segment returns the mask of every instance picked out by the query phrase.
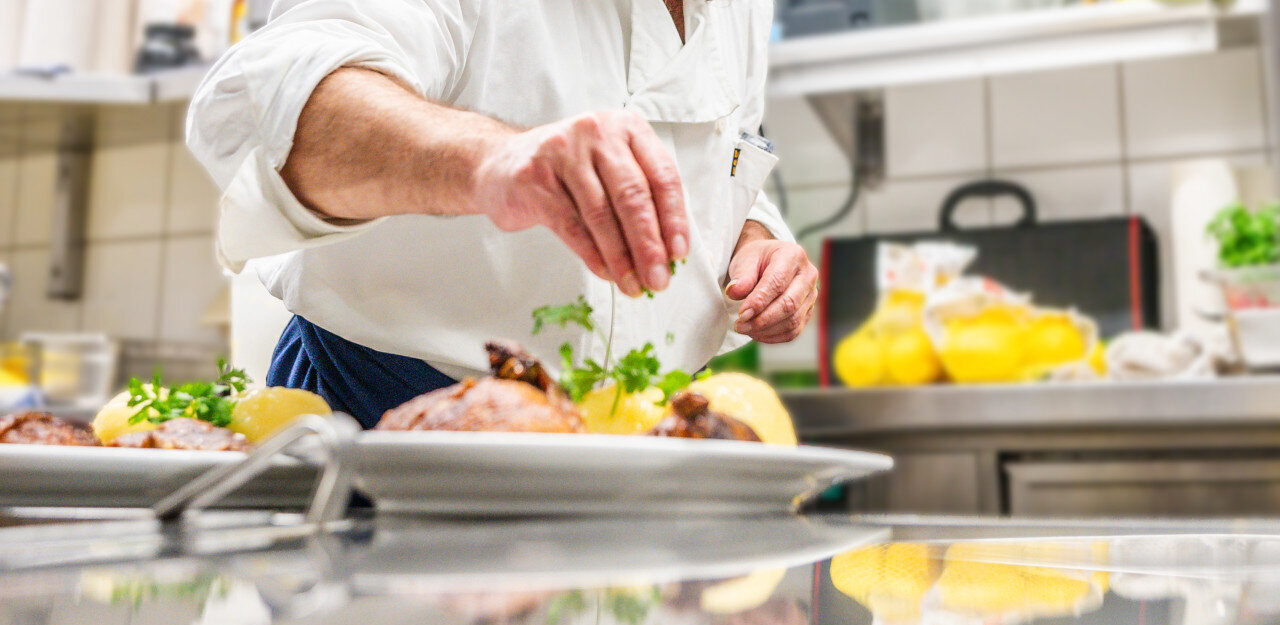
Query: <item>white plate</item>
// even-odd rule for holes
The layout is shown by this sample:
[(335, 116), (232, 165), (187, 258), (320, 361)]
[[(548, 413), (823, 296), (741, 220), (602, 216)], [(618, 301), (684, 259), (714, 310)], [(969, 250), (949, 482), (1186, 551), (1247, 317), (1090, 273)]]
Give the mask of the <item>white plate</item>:
[[(247, 455), (241, 452), (172, 450), (12, 444), (0, 444), (0, 506), (149, 507), (191, 479), (214, 468), (242, 461)], [(227, 499), (222, 505), (238, 507), (292, 507), (306, 505), (316, 474), (316, 468), (282, 456), (273, 466)]]
[(372, 498), (380, 510), (479, 515), (512, 514), (732, 514), (789, 511), (833, 485), (892, 468), (892, 460), (886, 456), (863, 452), (811, 447), (787, 447), (732, 441), (570, 434), (479, 433), (371, 431), (359, 435), (355, 470), (357, 487)]

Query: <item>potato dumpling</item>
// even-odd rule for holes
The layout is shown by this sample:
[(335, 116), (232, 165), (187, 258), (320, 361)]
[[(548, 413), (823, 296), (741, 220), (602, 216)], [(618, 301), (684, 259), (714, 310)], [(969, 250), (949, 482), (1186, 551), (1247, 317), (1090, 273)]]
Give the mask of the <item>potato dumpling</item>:
[(282, 387), (268, 387), (251, 391), (240, 397), (233, 411), (229, 429), (242, 434), (251, 442), (259, 442), (268, 438), (291, 423), (300, 416), (309, 414), (328, 415), (332, 410), (321, 397), (308, 391)]
[[(129, 433), (149, 431), (157, 428), (158, 424), (145, 420), (135, 424), (129, 424), (130, 418), (138, 412), (138, 408), (129, 406), (130, 393), (125, 391), (112, 398), (99, 412), (92, 421), (91, 426), (95, 435), (103, 445), (108, 445), (118, 437)], [(159, 393), (161, 397), (167, 396), (169, 389), (162, 387)], [(145, 389), (152, 390), (152, 385), (146, 384)]]

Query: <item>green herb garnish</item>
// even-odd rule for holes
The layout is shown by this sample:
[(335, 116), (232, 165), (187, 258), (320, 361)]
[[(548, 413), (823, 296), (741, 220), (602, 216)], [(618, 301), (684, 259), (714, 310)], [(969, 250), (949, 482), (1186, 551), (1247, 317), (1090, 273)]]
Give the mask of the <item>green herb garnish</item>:
[[(588, 357), (579, 364), (575, 363), (573, 347), (568, 343), (562, 344), (559, 350), (562, 370), (560, 383), (575, 403), (579, 402), (590, 392), (605, 382), (612, 381), (617, 388), (610, 414), (615, 414), (623, 393), (637, 393), (653, 385), (664, 391), (663, 404), (675, 393), (688, 386), (695, 377), (678, 369), (660, 375), (661, 364), (654, 352), (654, 345), (650, 343), (626, 353), (615, 363), (611, 363), (609, 356), (612, 351), (611, 339), (600, 335), (601, 339), (609, 344), (603, 365)], [(582, 295), (577, 302), (558, 306), (543, 306), (533, 311), (533, 322), (532, 334), (539, 334), (545, 326), (554, 324), (562, 328), (573, 322), (589, 331), (597, 331), (591, 316), (593, 310)], [(666, 344), (674, 343), (674, 335), (667, 332)], [(674, 275), (676, 262), (671, 260), (670, 267)], [(654, 295), (646, 289), (649, 298)]]
[(190, 382), (171, 389), (168, 393), (162, 393), (163, 384), (161, 374), (158, 370), (154, 373), (149, 387), (136, 377), (130, 379), (128, 383), (129, 400), (127, 405), (139, 409), (129, 420), (130, 425), (147, 421), (158, 424), (172, 419), (185, 417), (203, 420), (220, 427), (225, 427), (231, 423), (232, 412), (236, 403), (234, 395), (245, 390), (249, 380), (243, 369), (231, 369), (224, 359), (218, 359), (219, 375), (215, 382)]
[(1207, 231), (1219, 244), (1219, 260), (1223, 267), (1232, 268), (1280, 263), (1280, 204), (1272, 204), (1253, 213), (1240, 202), (1220, 210), (1207, 227)]

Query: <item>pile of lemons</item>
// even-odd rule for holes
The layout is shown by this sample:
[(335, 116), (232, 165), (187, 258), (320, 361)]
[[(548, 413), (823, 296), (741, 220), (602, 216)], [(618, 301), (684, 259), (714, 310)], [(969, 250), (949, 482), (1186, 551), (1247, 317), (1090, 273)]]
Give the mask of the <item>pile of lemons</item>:
[(942, 320), (936, 332), (928, 332), (924, 320), (925, 298), (923, 293), (889, 292), (868, 322), (838, 343), (832, 357), (836, 376), (847, 386), (858, 388), (885, 386), (914, 386), (947, 381), (964, 384), (1021, 382), (1041, 379), (1054, 369), (1071, 363), (1086, 362), (1099, 376), (1105, 373), (1102, 345), (1090, 334), (1089, 323), (1074, 312), (1038, 309), (1023, 303), (996, 303), (965, 314), (952, 315)]
[[(960, 622), (1018, 622), (1033, 618), (1086, 613), (1099, 607), (1110, 582), (1108, 573), (1088, 569), (1108, 562), (1108, 545), (1104, 542), (1073, 544), (1036, 541), (1012, 544), (984, 543), (955, 543), (945, 548), (938, 544), (904, 543), (871, 546), (833, 557), (830, 567), (830, 578), (835, 588), (869, 609), (880, 623)], [(1042, 566), (1032, 563), (1051, 563), (1059, 566)]]

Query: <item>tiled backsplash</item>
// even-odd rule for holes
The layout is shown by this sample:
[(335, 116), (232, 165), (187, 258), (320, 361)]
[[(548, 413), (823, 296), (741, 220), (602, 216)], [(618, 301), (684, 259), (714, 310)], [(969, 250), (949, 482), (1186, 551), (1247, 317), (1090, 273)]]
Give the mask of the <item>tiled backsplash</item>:
[[(1254, 47), (1211, 54), (894, 88), (885, 92), (887, 179), (882, 186), (865, 193), (859, 208), (828, 234), (841, 235), (934, 229), (942, 199), (959, 184), (985, 175), (1021, 182), (1036, 196), (1044, 220), (1141, 214), (1153, 225), (1162, 244), (1162, 275), (1171, 276), (1170, 233), (1170, 171), (1174, 163), (1190, 159), (1220, 158), (1240, 166), (1266, 163), (1269, 143), (1261, 53)], [(808, 225), (833, 213), (846, 196), (850, 177), (846, 161), (802, 99), (770, 101), (765, 127), (776, 144), (794, 225)], [(794, 345), (764, 348), (762, 360), (770, 368), (812, 368), (816, 362), (816, 332), (810, 331)], [(1017, 212), (1011, 199), (991, 202), (972, 202), (961, 209), (962, 224), (989, 225), (1011, 222)], [(1166, 328), (1176, 328), (1173, 285), (1167, 279), (1162, 287)], [(816, 254), (821, 236), (804, 242)]]
[(58, 134), (58, 116), (42, 105), (30, 105), (0, 108), (0, 242), (0, 260), (9, 265), (14, 275), (14, 294), (0, 319), (0, 338), (11, 341), (24, 331), (103, 332), (123, 340), (208, 348), (212, 352), (225, 352), (225, 339), (218, 330), (200, 324), (200, 317), (228, 282), (213, 258), (213, 238), (218, 192), (182, 143), (185, 105), (142, 107), (103, 107), (97, 110), (96, 144), (91, 161), (84, 290), (80, 300), (69, 302), (46, 299), (56, 167), (52, 138)]

